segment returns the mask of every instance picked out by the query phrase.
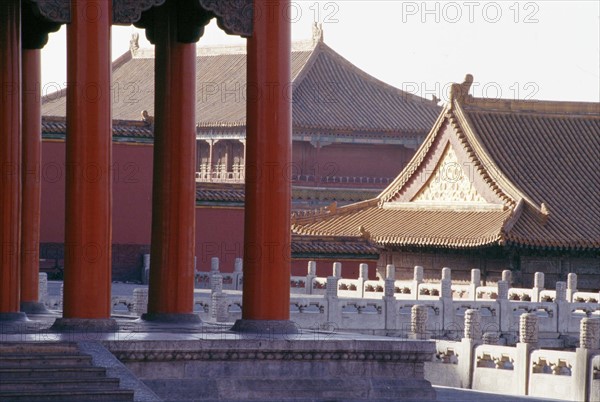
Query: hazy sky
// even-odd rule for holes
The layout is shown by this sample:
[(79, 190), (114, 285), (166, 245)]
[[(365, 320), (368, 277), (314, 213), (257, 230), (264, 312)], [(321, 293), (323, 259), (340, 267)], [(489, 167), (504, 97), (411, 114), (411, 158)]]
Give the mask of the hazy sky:
[[(600, 1), (583, 1), (391, 1), (342, 0), (334, 1), (295, 0), (288, 14), (292, 22), (293, 40), (310, 39), (313, 21), (323, 23), (325, 42), (344, 57), (378, 79), (409, 92), (430, 98), (434, 95), (445, 100), (448, 83), (462, 81), (466, 73), (474, 74), (473, 95), (480, 97), (582, 101), (600, 102)], [(64, 86), (66, 74), (65, 29), (53, 34), (43, 52), (43, 74), (44, 94)], [(224, 35), (213, 22), (207, 28), (199, 45), (245, 43), (245, 39)], [(113, 59), (127, 51), (133, 27), (113, 27)], [(141, 32), (141, 47), (150, 46)]]

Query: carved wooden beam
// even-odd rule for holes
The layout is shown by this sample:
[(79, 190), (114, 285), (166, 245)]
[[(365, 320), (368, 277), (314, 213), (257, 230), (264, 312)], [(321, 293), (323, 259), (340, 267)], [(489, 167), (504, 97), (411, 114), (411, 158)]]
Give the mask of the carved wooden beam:
[(113, 0), (113, 23), (119, 25), (129, 25), (139, 21), (143, 12), (149, 10), (150, 8), (159, 6), (165, 3), (166, 0)]
[(219, 27), (229, 34), (247, 37), (252, 36), (252, 22), (254, 10), (253, 4), (253, 0), (198, 0), (200, 5), (203, 9), (211, 12), (216, 16)]
[(70, 12), (70, 0), (25, 0), (24, 3), (28, 3), (33, 7), (32, 9), (35, 15), (41, 19), (47, 21), (61, 24), (70, 22), (71, 17)]
[[(37, 4), (29, 1), (24, 1), (22, 9), (22, 47), (25, 49), (40, 49), (44, 47), (48, 40), (48, 34), (51, 32), (55, 32), (60, 28), (61, 22), (55, 22), (44, 17)], [(49, 9), (44, 9), (45, 13), (49, 11)]]

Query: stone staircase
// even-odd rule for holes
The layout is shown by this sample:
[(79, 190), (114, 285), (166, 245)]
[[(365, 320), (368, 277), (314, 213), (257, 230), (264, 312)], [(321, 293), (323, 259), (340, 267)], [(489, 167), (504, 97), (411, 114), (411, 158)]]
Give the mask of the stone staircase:
[(134, 391), (119, 389), (119, 379), (107, 377), (105, 368), (93, 366), (91, 356), (81, 353), (75, 343), (0, 343), (0, 401), (5, 402), (86, 402), (96, 401), (111, 402), (134, 401)]

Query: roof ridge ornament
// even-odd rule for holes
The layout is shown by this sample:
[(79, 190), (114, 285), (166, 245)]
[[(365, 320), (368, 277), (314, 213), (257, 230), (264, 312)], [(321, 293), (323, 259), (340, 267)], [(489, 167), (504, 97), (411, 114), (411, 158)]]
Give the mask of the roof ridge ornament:
[(450, 88), (450, 102), (449, 102), (451, 111), (454, 107), (454, 101), (458, 102), (462, 104), (470, 96), (469, 91), (473, 82), (473, 76), (470, 74), (466, 74), (464, 81), (460, 84), (456, 83), (453, 83)]
[(312, 28), (312, 37), (313, 45), (315, 46), (319, 43), (325, 42), (324, 41), (324, 35), (323, 30), (322, 23), (320, 23), (314, 22)]
[(135, 56), (139, 49), (139, 33), (134, 31), (131, 35), (130, 42), (130, 48), (129, 48), (132, 55), (133, 56)]

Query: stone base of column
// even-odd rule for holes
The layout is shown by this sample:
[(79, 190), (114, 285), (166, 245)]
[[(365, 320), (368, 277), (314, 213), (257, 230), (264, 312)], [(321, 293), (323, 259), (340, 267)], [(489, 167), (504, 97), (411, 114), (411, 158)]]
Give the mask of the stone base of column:
[(46, 307), (43, 303), (35, 302), (21, 302), (20, 307), (20, 311), (24, 313), (33, 315), (40, 314), (51, 314), (51, 313)]
[(199, 315), (191, 313), (146, 313), (141, 315), (141, 320), (154, 323), (177, 324), (199, 324), (202, 322)]
[(85, 333), (108, 332), (117, 332), (119, 328), (117, 321), (114, 319), (93, 319), (71, 318), (57, 318), (50, 329), (57, 332), (80, 332)]
[(299, 328), (296, 323), (290, 320), (255, 320), (241, 319), (236, 321), (231, 329), (232, 331), (242, 333), (248, 333), (267, 334), (276, 335), (295, 334), (299, 333)]
[(28, 320), (27, 315), (23, 312), (0, 312), (0, 322), (17, 322), (26, 321)]

